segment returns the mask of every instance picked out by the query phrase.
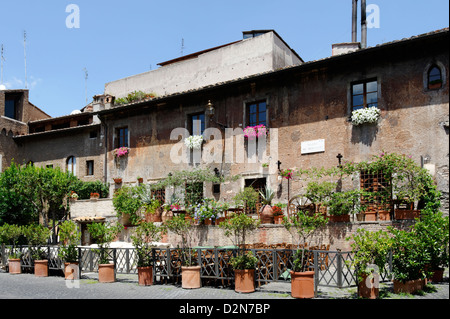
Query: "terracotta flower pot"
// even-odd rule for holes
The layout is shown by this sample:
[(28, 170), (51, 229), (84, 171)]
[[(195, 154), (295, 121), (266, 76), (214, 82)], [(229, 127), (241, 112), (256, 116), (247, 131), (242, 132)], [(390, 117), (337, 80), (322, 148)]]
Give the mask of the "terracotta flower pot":
[(277, 224), (282, 224), (283, 220), (283, 215), (276, 215), (278, 216), (274, 216), (274, 223)]
[(274, 222), (273, 210), (271, 206), (269, 205), (265, 205), (262, 210), (262, 211), (260, 215), (261, 223), (266, 224), (273, 224)]
[(114, 264), (99, 264), (98, 267), (98, 278), (99, 282), (104, 283), (108, 283), (115, 282), (115, 273)]
[(383, 221), (389, 221), (390, 219), (390, 212), (388, 211), (378, 211), (378, 220)]
[(350, 222), (350, 215), (346, 214), (344, 215), (330, 215), (329, 217), (329, 221), (332, 222)]
[(181, 267), (182, 271), (182, 288), (187, 289), (197, 289), (201, 287), (201, 276), (200, 278), (201, 271), (201, 267), (199, 266), (183, 266)]
[(243, 270), (235, 270), (235, 291), (239, 293), (251, 293), (255, 291), (255, 269), (245, 269)]
[(173, 217), (173, 212), (171, 211), (164, 211), (161, 216), (161, 219), (163, 223), (167, 222), (167, 221), (172, 219)]
[(291, 296), (295, 298), (305, 299), (308, 298), (314, 298), (315, 293), (314, 284), (314, 271), (298, 272), (291, 271)]
[(35, 260), (34, 263), (34, 270), (35, 276), (40, 277), (48, 277), (48, 260)]
[(395, 210), (395, 219), (398, 220), (409, 220), (417, 218), (420, 216), (420, 210), (407, 210), (401, 209), (399, 210)]
[(64, 269), (65, 279), (68, 280), (76, 280), (80, 279), (79, 276), (79, 263), (77, 262), (66, 262), (64, 263), (65, 267)]
[(152, 266), (149, 266), (145, 267), (138, 267), (138, 282), (140, 286), (146, 286), (153, 285), (153, 268)]
[(376, 211), (367, 211), (363, 214), (365, 214), (365, 221), (376, 221), (377, 219), (377, 215)]
[(9, 269), (9, 273), (12, 274), (21, 274), (21, 259), (8, 259)]
[(423, 289), (425, 285), (425, 279), (417, 279), (415, 280), (411, 280), (404, 282), (393, 280), (393, 286), (395, 295), (396, 294), (402, 293), (406, 293), (411, 294), (415, 292)]
[(362, 279), (358, 284), (358, 295), (363, 298), (370, 299), (377, 299), (379, 295), (379, 275), (375, 274), (371, 278), (367, 278), (366, 274), (362, 275)]

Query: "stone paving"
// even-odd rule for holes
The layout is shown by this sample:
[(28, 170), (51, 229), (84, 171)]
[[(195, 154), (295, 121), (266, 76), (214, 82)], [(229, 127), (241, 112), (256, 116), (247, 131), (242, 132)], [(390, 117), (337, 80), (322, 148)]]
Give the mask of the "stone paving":
[[(203, 287), (199, 289), (187, 290), (178, 285), (171, 284), (157, 285), (142, 287), (138, 285), (137, 275), (117, 275), (116, 283), (99, 283), (97, 279), (97, 273), (83, 273), (81, 280), (73, 282), (67, 281), (62, 277), (52, 276), (42, 278), (29, 274), (12, 275), (0, 270), (0, 299), (235, 299), (261, 299), (284, 300), (294, 299), (290, 296), (290, 282), (274, 282), (258, 287), (254, 293), (246, 294), (237, 293), (231, 288), (225, 288)], [(381, 283), (380, 290), (381, 299), (449, 299), (449, 274), (447, 268), (442, 283), (432, 283), (431, 290), (420, 294), (410, 295), (400, 295), (392, 293), (392, 283)], [(356, 287), (342, 289), (319, 286), (316, 299), (358, 299), (356, 293)]]

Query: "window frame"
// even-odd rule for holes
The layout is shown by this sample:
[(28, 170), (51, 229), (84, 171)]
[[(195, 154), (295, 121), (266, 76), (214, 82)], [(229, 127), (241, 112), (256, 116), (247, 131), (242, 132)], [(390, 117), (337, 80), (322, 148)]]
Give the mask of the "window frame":
[[(437, 64), (433, 64), (428, 68), (427, 75), (427, 88), (430, 90), (437, 90), (443, 87), (443, 73), (441, 69)], [(434, 80), (431, 80), (431, 72), (435, 69), (437, 69), (439, 73), (438, 76), (438, 78)], [(439, 85), (440, 83), (439, 87), (431, 87), (433, 84), (430, 82), (438, 80), (440, 81)]]
[[(245, 110), (246, 118), (245, 123), (246, 121), (246, 126), (254, 126), (262, 124), (266, 127), (268, 127), (268, 103), (267, 99), (260, 99), (253, 101), (249, 101), (245, 103)], [(263, 102), (265, 104), (265, 108), (264, 112), (260, 112), (260, 106)], [(252, 114), (256, 114), (256, 120), (254, 123), (251, 119)], [(251, 112), (251, 108), (252, 106), (256, 106), (256, 112)], [(261, 120), (261, 114), (264, 113), (264, 118), (265, 119)]]
[[(188, 121), (189, 119), (188, 126), (188, 130), (191, 135), (203, 135), (203, 134), (207, 127), (206, 126), (206, 116), (205, 112), (200, 112), (196, 113), (193, 113), (188, 115)], [(194, 128), (197, 129), (199, 129), (194, 127), (194, 121), (200, 121), (200, 134), (197, 133), (199, 133), (196, 129), (194, 132)], [(203, 117), (199, 119), (194, 119), (197, 117)]]
[(76, 157), (72, 155), (73, 156), (69, 156), (66, 160), (66, 172), (72, 173), (75, 177), (76, 175)]
[[(129, 131), (128, 126), (124, 126), (120, 127), (117, 127), (115, 130), (115, 148), (125, 147), (129, 147)], [(124, 134), (125, 136), (122, 138), (121, 132), (122, 130), (126, 130)], [(122, 143), (122, 139), (123, 141), (125, 143)]]
[[(376, 104), (376, 107), (379, 108), (379, 102), (380, 98), (379, 89), (379, 79), (376, 77), (371, 77), (373, 78), (368, 78), (364, 80), (354, 81), (350, 83), (350, 106), (351, 112), (362, 108), (366, 108), (374, 106), (373, 104)], [(372, 93), (376, 93), (377, 97), (376, 103), (368, 103), (367, 98), (368, 94), (374, 94)], [(354, 87), (357, 85), (363, 85), (363, 90), (362, 94), (355, 94), (354, 91)], [(362, 104), (359, 104), (355, 106), (354, 102), (354, 98), (355, 96), (359, 96), (362, 95), (363, 99)], [(375, 82), (376, 84), (376, 91), (368, 91), (367, 88), (367, 84), (372, 83)]]
[[(94, 164), (94, 160), (87, 160), (86, 163), (86, 176), (94, 176), (94, 170), (95, 172)], [(90, 172), (90, 166), (92, 166), (92, 171), (90, 175)]]

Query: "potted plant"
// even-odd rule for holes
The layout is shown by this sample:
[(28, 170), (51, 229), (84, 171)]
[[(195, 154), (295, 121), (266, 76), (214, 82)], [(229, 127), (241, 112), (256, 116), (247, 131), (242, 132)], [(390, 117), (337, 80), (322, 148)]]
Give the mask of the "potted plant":
[(64, 272), (66, 280), (79, 280), (79, 259), (77, 245), (79, 244), (81, 237), (81, 232), (79, 232), (78, 228), (76, 223), (72, 221), (67, 220), (60, 224), (59, 229), (59, 237), (61, 244), (59, 251), (59, 256), (64, 262)]
[(313, 181), (308, 183), (306, 192), (305, 196), (314, 206), (315, 212), (320, 212), (326, 215), (326, 208), (333, 191), (336, 187), (336, 183), (327, 181), (319, 182)]
[(116, 185), (117, 184), (121, 184), (122, 182), (122, 178), (118, 177), (117, 177), (113, 178), (113, 179)]
[(121, 224), (114, 225), (109, 222), (105, 223), (95, 222), (87, 225), (88, 232), (90, 233), (91, 237), (98, 246), (98, 248), (94, 250), (98, 255), (99, 259), (98, 266), (98, 280), (102, 283), (106, 283), (115, 282), (115, 266), (114, 262), (115, 261), (111, 262), (108, 254), (108, 249), (112, 241), (116, 239), (117, 235), (122, 231), (123, 227)]
[(359, 205), (360, 191), (356, 190), (344, 192), (336, 192), (332, 193), (329, 201), (327, 202), (328, 208), (329, 222), (350, 222), (350, 214), (357, 213), (363, 209), (362, 206)]
[(11, 244), (12, 246), (9, 252), (8, 259), (8, 266), (10, 274), (21, 274), (21, 258), (22, 254), (18, 251), (16, 245), (19, 238), (23, 233), (21, 226), (15, 225), (4, 224), (3, 226), (0, 226), (0, 242), (2, 246), (6, 244)]
[(140, 211), (142, 204), (143, 206), (142, 197), (138, 192), (140, 187), (136, 188), (128, 186), (124, 186), (116, 191), (113, 196), (113, 204), (116, 214), (116, 216), (120, 219), (122, 224), (127, 226), (130, 225), (136, 225), (141, 218)]
[(203, 143), (204, 140), (202, 135), (194, 135), (187, 137), (184, 142), (187, 148), (190, 149), (201, 149), (201, 147)]
[(69, 195), (69, 199), (72, 201), (76, 201), (77, 200), (79, 196), (78, 195), (75, 191), (71, 191)]
[(90, 195), (90, 199), (93, 200), (98, 200), (100, 196), (100, 194), (96, 192), (92, 192)]
[(379, 108), (374, 106), (374, 107), (363, 108), (361, 109), (355, 110), (352, 112), (351, 121), (354, 126), (358, 126), (366, 123), (368, 124), (372, 124), (377, 123), (381, 115), (381, 112)]
[(116, 158), (120, 158), (128, 155), (130, 151), (131, 150), (127, 147), (122, 147), (114, 149), (113, 153), (115, 157)]
[(153, 283), (153, 268), (152, 249), (154, 246), (152, 242), (161, 240), (161, 234), (162, 228), (157, 226), (151, 222), (141, 221), (138, 225), (135, 230), (135, 235), (131, 235), (132, 242), (136, 250), (137, 258), (138, 275), (138, 279), (139, 285), (143, 286), (152, 285)]
[(265, 125), (261, 124), (260, 125), (252, 126), (248, 126), (243, 130), (244, 134), (244, 137), (248, 139), (249, 140), (253, 140), (263, 136), (266, 136), (267, 134), (267, 129)]
[(143, 183), (143, 178), (139, 176), (137, 178), (138, 183), (141, 184)]
[(186, 219), (182, 213), (181, 215), (175, 216), (170, 220), (167, 221), (165, 225), (166, 229), (181, 237), (181, 259), (182, 265), (181, 269), (182, 279), (182, 288), (187, 289), (196, 289), (201, 287), (201, 266), (197, 264), (197, 258), (195, 253), (191, 247), (191, 244), (193, 232), (193, 225), (190, 220)]
[(414, 224), (414, 228), (417, 235), (425, 244), (425, 248), (431, 261), (425, 267), (432, 272), (432, 276), (428, 278), (433, 282), (443, 282), (443, 276), (444, 268), (449, 266), (449, 220), (448, 216), (443, 216), (443, 212), (435, 212), (430, 209), (425, 209), (422, 212), (421, 219)]
[[(231, 257), (230, 262), (235, 272), (235, 291), (241, 293), (250, 293), (255, 291), (255, 270), (257, 262), (257, 258), (250, 252), (245, 253), (245, 249), (237, 249), (237, 256)], [(238, 247), (245, 247), (247, 237), (250, 233), (258, 228), (260, 224), (260, 220), (256, 220), (245, 214), (234, 214), (231, 218), (219, 224), (219, 227), (225, 231), (225, 236), (234, 238), (234, 244)]]
[(410, 230), (396, 229), (390, 226), (389, 229), (393, 236), (392, 245), (392, 269), (394, 277), (393, 281), (394, 293), (413, 293), (419, 290), (422, 290), (425, 285), (426, 279), (431, 276), (431, 271), (427, 269), (427, 266), (430, 262), (430, 257), (427, 248), (427, 242), (421, 239), (416, 230), (412, 227)]
[(24, 227), (23, 230), (24, 235), (27, 240), (31, 255), (34, 265), (34, 270), (35, 276), (40, 277), (48, 277), (48, 253), (41, 247), (48, 243), (51, 233), (50, 229), (42, 225), (38, 224), (31, 224)]
[(214, 208), (213, 205), (213, 200), (208, 199), (204, 199), (202, 202), (192, 207), (193, 213), (193, 217), (196, 223), (200, 225), (204, 224), (205, 225), (213, 225), (217, 217), (217, 213)]
[(288, 217), (284, 217), (283, 224), (293, 237), (297, 237), (297, 245), (299, 248), (296, 253), (296, 257), (293, 264), (293, 268), (290, 272), (291, 278), (291, 295), (295, 298), (312, 298), (315, 296), (314, 279), (314, 271), (310, 271), (310, 252), (305, 248), (308, 239), (313, 237), (316, 232), (326, 225), (328, 219), (321, 214), (317, 212), (312, 215), (311, 214), (300, 210), (295, 214)]
[(361, 228), (357, 229), (357, 233), (345, 239), (353, 241), (351, 245), (354, 256), (349, 265), (354, 267), (358, 281), (358, 295), (363, 298), (374, 299), (378, 298), (379, 294), (379, 284), (380, 272), (383, 271), (388, 259), (388, 255), (391, 245), (391, 239), (388, 233), (382, 230), (375, 232), (371, 232)]
[(259, 193), (252, 187), (246, 187), (242, 190), (241, 190), (233, 197), (236, 207), (242, 206), (244, 207), (244, 211), (247, 212), (255, 208), (257, 203), (259, 199)]
[(274, 223), (274, 217), (273, 210), (271, 204), (273, 199), (275, 195), (275, 193), (272, 189), (267, 186), (266, 187), (264, 192), (259, 192), (261, 197), (263, 206), (260, 211), (260, 215), (261, 223), (267, 223), (271, 224)]
[(277, 224), (281, 225), (283, 221), (284, 214), (283, 213), (283, 209), (288, 205), (284, 204), (278, 203), (273, 206), (272, 207), (274, 219), (274, 223)]

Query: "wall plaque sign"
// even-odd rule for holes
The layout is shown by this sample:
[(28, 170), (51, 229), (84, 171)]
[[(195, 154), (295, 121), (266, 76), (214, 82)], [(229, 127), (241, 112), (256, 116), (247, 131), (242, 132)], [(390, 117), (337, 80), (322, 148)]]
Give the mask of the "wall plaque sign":
[(320, 140), (306, 141), (301, 143), (301, 154), (307, 154), (320, 152), (324, 152), (325, 150), (325, 140), (323, 139), (318, 139)]

